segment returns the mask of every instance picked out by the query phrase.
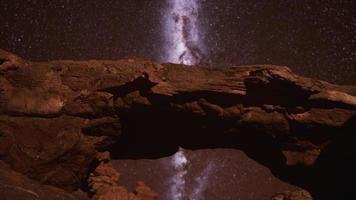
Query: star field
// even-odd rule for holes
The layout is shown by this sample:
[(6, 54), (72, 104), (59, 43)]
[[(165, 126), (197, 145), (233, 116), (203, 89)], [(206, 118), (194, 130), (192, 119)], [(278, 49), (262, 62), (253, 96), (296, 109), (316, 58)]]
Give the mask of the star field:
[[(356, 84), (356, 3), (352, 0), (326, 1), (302, 0), (223, 0), (219, 1), (209, 0), (201, 0), (201, 13), (198, 20), (203, 33), (200, 37), (207, 49), (204, 63), (220, 66), (263, 63), (289, 66), (294, 71), (300, 74), (340, 84)], [(130, 57), (143, 57), (163, 62), (167, 61), (163, 57), (165, 42), (162, 33), (166, 1), (136, 0), (104, 0), (100, 1), (90, 0), (0, 0), (0, 48), (13, 52), (28, 59), (37, 60), (70, 59), (76, 60), (89, 59), (118, 59)]]

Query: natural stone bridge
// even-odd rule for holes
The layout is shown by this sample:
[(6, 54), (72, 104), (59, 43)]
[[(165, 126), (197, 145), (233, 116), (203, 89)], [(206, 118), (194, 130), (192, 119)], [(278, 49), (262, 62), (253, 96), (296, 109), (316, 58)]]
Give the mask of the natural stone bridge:
[[(175, 153), (180, 145), (192, 149), (219, 147), (241, 149), (251, 158), (268, 167), (278, 177), (308, 190), (317, 198), (334, 199), (351, 193), (355, 188), (347, 182), (355, 178), (354, 162), (356, 117), (356, 86), (340, 86), (296, 75), (286, 67), (266, 65), (242, 66), (231, 68), (217, 68), (194, 67), (170, 64), (160, 64), (144, 60), (96, 61), (68, 61), (30, 62), (4, 51), (0, 51), (0, 194), (11, 199), (29, 197), (36, 199), (47, 199), (46, 195), (50, 194), (55, 199), (87, 199), (86, 195), (79, 192), (73, 193), (89, 181), (95, 199), (107, 191), (97, 184), (95, 178), (87, 176), (97, 168), (97, 176), (103, 175), (97, 167), (110, 167), (109, 158), (104, 158), (101, 152), (110, 151), (113, 158), (157, 158)], [(155, 194), (147, 186), (140, 184), (135, 194), (130, 194), (123, 188), (116, 186), (115, 179), (110, 187), (119, 187), (112, 191), (125, 193), (126, 198), (154, 198)], [(110, 176), (116, 176), (115, 171)], [(122, 151), (129, 148), (129, 152)]]

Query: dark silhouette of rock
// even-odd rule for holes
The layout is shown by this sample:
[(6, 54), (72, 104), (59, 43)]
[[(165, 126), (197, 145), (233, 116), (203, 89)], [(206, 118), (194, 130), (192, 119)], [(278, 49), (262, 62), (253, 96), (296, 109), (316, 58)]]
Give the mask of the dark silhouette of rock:
[[(168, 64), (160, 64), (143, 60), (97, 61), (68, 61), (34, 62), (26, 61), (10, 53), (0, 50), (0, 158), (13, 169), (43, 184), (47, 184), (71, 191), (77, 190), (82, 182), (87, 180), (87, 174), (97, 167), (92, 166), (98, 151), (111, 151), (113, 157), (156, 157), (166, 153), (172, 153), (180, 146), (186, 146), (192, 149), (217, 146), (238, 148), (245, 151), (247, 155), (270, 168), (276, 176), (310, 190), (315, 196), (325, 199), (334, 195), (351, 193), (356, 188), (342, 180), (355, 176), (351, 163), (356, 159), (353, 154), (355, 137), (356, 86), (340, 86), (296, 75), (286, 67), (267, 65), (258, 65), (219, 69)], [(130, 145), (135, 151), (125, 152), (117, 151)], [(194, 131), (200, 134), (189, 134)]]

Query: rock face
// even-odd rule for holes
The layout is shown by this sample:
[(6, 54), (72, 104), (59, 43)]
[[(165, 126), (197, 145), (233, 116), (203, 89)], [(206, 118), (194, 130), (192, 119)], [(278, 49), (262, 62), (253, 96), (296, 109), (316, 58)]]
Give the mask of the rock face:
[(103, 159), (98, 158), (99, 164), (96, 168), (89, 176), (89, 185), (91, 193), (94, 194), (92, 199), (95, 200), (155, 200), (158, 195), (154, 192), (147, 186), (142, 182), (138, 182), (135, 192), (133, 193), (128, 192), (125, 188), (119, 185), (119, 179), (120, 175), (114, 168), (110, 161), (108, 157)]
[[(234, 68), (216, 69), (168, 64), (159, 64), (143, 60), (99, 61), (57, 61), (41, 63), (26, 61), (8, 52), (0, 51), (0, 159), (14, 170), (44, 184), (55, 186), (71, 192), (77, 190), (80, 186), (81, 182), (85, 181), (98, 152), (108, 150), (115, 156), (158, 156), (163, 150), (171, 153), (180, 146), (187, 146), (191, 148), (200, 148), (217, 146), (238, 148), (244, 150), (249, 156), (266, 165), (280, 178), (302, 186), (311, 191), (314, 195), (325, 199), (341, 193), (346, 195), (356, 189), (345, 182), (356, 177), (351, 164), (354, 160), (356, 120), (356, 86), (339, 86), (320, 81), (302, 77), (292, 73), (287, 67), (266, 65), (242, 66)], [(115, 153), (126, 145), (132, 147), (135, 151)], [(140, 183), (138, 191), (144, 187)]]
[(288, 191), (277, 194), (271, 198), (273, 199), (271, 200), (311, 200), (313, 199), (310, 193), (304, 190), (300, 190), (302, 191), (292, 191), (294, 192)]
[(55, 200), (72, 200), (76, 199), (81, 200), (88, 200), (89, 198), (83, 193), (78, 192), (71, 194), (61, 189), (50, 186), (43, 186), (38, 182), (31, 180), (25, 176), (21, 174), (14, 171), (1, 161), (0, 162), (0, 192), (2, 200), (27, 200), (31, 199), (42, 200), (48, 200), (49, 198)]

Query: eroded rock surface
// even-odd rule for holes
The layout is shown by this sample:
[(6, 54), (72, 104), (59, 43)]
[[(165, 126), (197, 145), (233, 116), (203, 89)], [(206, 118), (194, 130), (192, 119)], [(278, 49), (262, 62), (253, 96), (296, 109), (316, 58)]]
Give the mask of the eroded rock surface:
[(0, 160), (0, 195), (2, 200), (46, 200), (50, 199), (57, 200), (90, 200), (84, 192), (79, 192), (69, 193), (61, 189), (52, 186), (48, 186), (42, 185), (38, 182), (34, 181), (19, 173), (14, 171), (4, 163)]
[[(317, 196), (326, 197), (343, 191), (345, 195), (354, 189), (351, 185), (340, 186), (335, 182), (354, 177), (351, 163), (356, 159), (352, 153), (355, 149), (355, 138), (353, 133), (356, 129), (356, 86), (339, 86), (299, 76), (293, 73), (286, 67), (266, 65), (245, 66), (219, 69), (156, 63), (142, 60), (98, 61), (69, 61), (35, 62), (26, 61), (8, 52), (0, 51), (0, 158), (14, 170), (42, 183), (62, 188), (74, 192), (86, 178), (91, 164), (99, 151), (112, 150), (120, 145), (127, 145), (133, 134), (136, 138), (137, 151), (150, 147), (152, 151), (146, 153), (157, 155), (157, 150), (153, 146), (176, 149), (180, 145), (196, 148), (217, 146), (243, 149), (252, 158), (266, 165), (280, 177), (309, 189)], [(197, 135), (188, 135), (186, 130), (195, 131)], [(157, 132), (143, 132), (146, 128)], [(332, 190), (327, 188), (339, 187)], [(140, 130), (139, 134), (133, 130)]]
[(280, 193), (277, 194), (272, 197), (272, 200), (311, 200), (313, 199), (310, 193), (304, 190), (301, 190), (297, 191), (287, 191)]
[(93, 200), (155, 200), (158, 195), (142, 182), (139, 181), (135, 190), (134, 193), (128, 192), (126, 188), (120, 186), (119, 181), (120, 176), (111, 163), (108, 157), (99, 156), (99, 164), (94, 171), (90, 174), (89, 179), (89, 183), (90, 191), (93, 195)]

